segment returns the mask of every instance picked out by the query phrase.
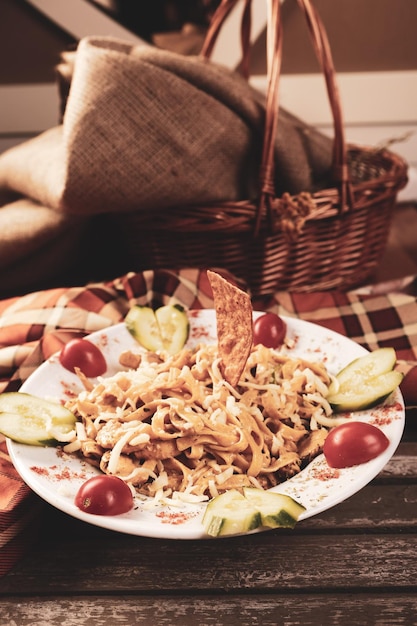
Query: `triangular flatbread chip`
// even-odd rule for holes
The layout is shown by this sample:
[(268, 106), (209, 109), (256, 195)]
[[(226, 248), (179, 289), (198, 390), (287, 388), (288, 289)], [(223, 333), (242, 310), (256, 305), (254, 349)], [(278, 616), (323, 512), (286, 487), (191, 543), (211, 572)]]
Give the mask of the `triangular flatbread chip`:
[(237, 385), (244, 369), (252, 346), (253, 336), (253, 311), (250, 296), (215, 272), (208, 270), (207, 274), (213, 293), (217, 325), (218, 349), (221, 360), (221, 369), (224, 379), (234, 387)]

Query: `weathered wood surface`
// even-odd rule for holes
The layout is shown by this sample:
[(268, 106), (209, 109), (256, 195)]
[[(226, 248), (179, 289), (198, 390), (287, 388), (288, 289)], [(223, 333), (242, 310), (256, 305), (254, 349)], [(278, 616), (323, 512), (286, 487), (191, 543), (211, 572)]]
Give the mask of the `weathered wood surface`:
[(83, 523), (45, 505), (40, 536), (32, 551), (7, 575), (0, 580), (0, 626), (32, 626), (125, 624), (164, 625), (256, 624), (282, 626), (315, 625), (319, 626), (414, 625), (417, 620), (417, 419), (408, 422), (403, 440), (394, 456), (375, 480), (349, 499), (322, 514), (299, 523), (293, 531), (274, 531), (222, 540), (172, 541), (122, 535)]
[(392, 626), (415, 626), (417, 622), (417, 597), (406, 593), (394, 594), (319, 594), (287, 595), (282, 594), (258, 595), (196, 595), (186, 599), (182, 596), (89, 596), (77, 596), (69, 598), (49, 598), (31, 597), (23, 601), (18, 597), (8, 598), (2, 601), (0, 608), (0, 626), (181, 626)]
[(43, 543), (12, 573), (1, 581), (2, 593), (48, 594), (119, 593), (165, 593), (170, 592), (197, 593), (201, 591), (218, 593), (242, 590), (257, 592), (312, 590), (317, 591), (325, 588), (329, 591), (357, 590), (363, 588), (400, 590), (415, 585), (417, 580), (417, 533), (389, 533), (371, 534), (366, 531), (328, 534), (315, 532), (308, 534), (302, 532), (261, 534), (214, 543), (209, 541), (178, 542), (113, 536), (105, 533), (97, 533), (96, 540), (88, 542), (60, 537), (61, 530), (57, 528), (56, 535), (48, 547)]

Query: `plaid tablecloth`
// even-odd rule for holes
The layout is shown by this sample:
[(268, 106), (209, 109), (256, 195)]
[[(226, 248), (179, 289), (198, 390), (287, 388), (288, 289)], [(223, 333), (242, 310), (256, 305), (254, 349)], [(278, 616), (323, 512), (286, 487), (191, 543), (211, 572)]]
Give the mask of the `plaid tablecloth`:
[[(73, 288), (57, 288), (0, 301), (0, 392), (18, 389), (24, 380), (46, 359), (74, 336), (83, 336), (121, 322), (132, 304), (148, 304), (155, 307), (170, 303), (178, 303), (188, 308), (213, 308), (211, 291), (205, 271), (188, 269), (176, 271), (162, 270), (128, 274), (108, 282)], [(400, 366), (405, 372), (417, 363), (417, 293), (414, 289), (415, 283), (409, 281), (406, 290), (392, 284), (392, 290), (370, 288), (348, 293), (335, 292), (297, 293), (278, 292), (268, 297), (253, 302), (254, 310), (271, 310), (279, 314), (310, 321), (338, 332), (371, 350), (383, 346), (393, 346), (396, 350)], [(40, 504), (39, 500), (19, 478), (8, 457), (5, 443), (0, 441), (0, 575), (7, 571), (26, 549), (31, 533), (25, 532), (28, 523), (32, 525)], [(232, 279), (225, 271), (223, 275)]]

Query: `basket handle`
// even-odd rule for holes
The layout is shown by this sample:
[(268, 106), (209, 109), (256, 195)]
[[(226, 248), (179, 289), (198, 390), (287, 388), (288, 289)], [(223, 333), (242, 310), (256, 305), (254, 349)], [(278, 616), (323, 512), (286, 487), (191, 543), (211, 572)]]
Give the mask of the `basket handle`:
[[(266, 111), (263, 146), (260, 174), (260, 195), (257, 215), (256, 230), (259, 230), (261, 218), (265, 210), (272, 222), (272, 204), (275, 197), (274, 176), (274, 142), (277, 126), (279, 106), (279, 82), (281, 70), (283, 33), (281, 10), (281, 0), (268, 0), (267, 43), (267, 84)], [(341, 210), (353, 207), (353, 193), (349, 177), (344, 125), (339, 92), (330, 46), (325, 28), (317, 11), (310, 0), (296, 0), (305, 17), (315, 53), (325, 78), (327, 92), (333, 120), (334, 135), (333, 146), (333, 179), (339, 191)], [(222, 0), (212, 18), (201, 53), (202, 58), (209, 59), (222, 25), (233, 8), (241, 0)], [(241, 24), (241, 35), (242, 57), (241, 71), (247, 79), (249, 75), (249, 62), (252, 0), (244, 0), (245, 4)]]

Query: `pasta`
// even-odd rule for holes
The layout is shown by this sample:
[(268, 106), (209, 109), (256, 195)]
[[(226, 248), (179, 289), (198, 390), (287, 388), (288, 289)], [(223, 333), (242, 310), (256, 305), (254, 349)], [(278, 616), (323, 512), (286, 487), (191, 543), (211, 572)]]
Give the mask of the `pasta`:
[(234, 388), (223, 379), (219, 367), (220, 361), (216, 345), (200, 345), (195, 350), (185, 349), (173, 356), (148, 352), (142, 355), (124, 354), (122, 360), (131, 367), (93, 385), (79, 373), (86, 389), (65, 404), (79, 419), (76, 438), (64, 449), (77, 453), (106, 473), (118, 475), (133, 486), (138, 493), (158, 499), (173, 498), (188, 501), (204, 501), (232, 488), (242, 489), (246, 484), (267, 489), (295, 474), (321, 450), (331, 422), (331, 409), (326, 399), (330, 378), (323, 364), (292, 358), (261, 345), (253, 346), (238, 385)]

